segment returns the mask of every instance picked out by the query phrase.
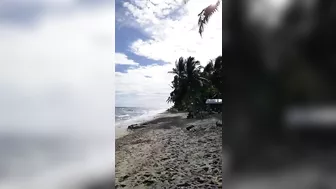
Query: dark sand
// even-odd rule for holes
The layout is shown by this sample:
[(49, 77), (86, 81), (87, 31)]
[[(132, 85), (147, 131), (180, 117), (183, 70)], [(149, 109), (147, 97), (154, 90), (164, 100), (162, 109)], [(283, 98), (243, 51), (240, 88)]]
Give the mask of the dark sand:
[[(116, 167), (115, 174), (116, 188), (200, 188), (204, 189), (209, 188), (222, 188), (222, 128), (215, 125), (220, 116), (213, 116), (202, 120), (190, 119), (186, 119), (186, 114), (182, 113), (177, 114), (165, 114), (153, 120), (148, 122), (145, 128), (132, 131), (128, 134), (116, 140)], [(185, 128), (191, 125), (195, 126), (189, 130)]]

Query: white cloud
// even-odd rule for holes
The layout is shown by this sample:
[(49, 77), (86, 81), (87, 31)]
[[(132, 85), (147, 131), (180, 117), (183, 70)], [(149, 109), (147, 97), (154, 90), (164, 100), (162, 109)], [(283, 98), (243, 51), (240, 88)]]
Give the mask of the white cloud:
[[(132, 51), (136, 54), (142, 56), (155, 60), (159, 60), (170, 63), (174, 62), (179, 56), (193, 56), (204, 64), (211, 58), (214, 58), (222, 53), (222, 21), (221, 8), (215, 13), (206, 27), (202, 38), (198, 33), (197, 21), (198, 19), (197, 14), (204, 8), (209, 5), (212, 1), (200, 1), (192, 0), (184, 6), (181, 2), (177, 2), (173, 0), (170, 1), (164, 1), (156, 2), (158, 6), (148, 6), (151, 5), (148, 1), (133, 1), (133, 3), (124, 3), (125, 8), (133, 15), (134, 20), (151, 39), (149, 40), (136, 40), (131, 46)], [(172, 14), (178, 14), (175, 19), (169, 16), (165, 18), (163, 17), (163, 12), (169, 15)]]
[(133, 61), (134, 60), (128, 59), (128, 58), (125, 54), (119, 53), (115, 53), (115, 63), (121, 65), (134, 65), (136, 66), (140, 64)]
[(6, 126), (1, 129), (20, 129), (24, 132), (29, 132), (25, 128), (29, 128), (31, 132), (44, 130), (49, 132), (55, 130), (62, 131), (74, 129), (85, 132), (89, 130), (101, 132), (96, 128), (110, 129), (113, 123), (114, 85), (114, 38), (114, 7), (107, 6), (103, 8), (77, 10), (65, 16), (60, 14), (48, 14), (42, 15), (38, 23), (33, 28), (21, 29), (0, 23), (0, 91), (7, 91), (0, 95), (0, 115), (0, 126)]
[(167, 73), (172, 69), (172, 65), (168, 64), (164, 65), (158, 65), (142, 66), (136, 69), (129, 69), (127, 73), (116, 72), (116, 106), (126, 106), (149, 107), (154, 107), (159, 108), (168, 106), (166, 100), (171, 89), (169, 85), (172, 75)]
[[(204, 8), (209, 5), (212, 1), (202, 1), (192, 0), (187, 4), (183, 6), (182, 1), (170, 0), (166, 0), (162, 1), (158, 0), (150, 2), (150, 1), (133, 0), (130, 2), (124, 2), (124, 10), (117, 11), (117, 19), (122, 26), (133, 27), (146, 34), (151, 39), (145, 40), (138, 39), (129, 46), (133, 53), (154, 60), (169, 63), (163, 66), (161, 65), (154, 65), (130, 69), (127, 73), (116, 73), (116, 79), (117, 105), (119, 99), (123, 104), (125, 100), (122, 96), (130, 96), (135, 99), (128, 100), (127, 103), (140, 104), (144, 106), (150, 105), (167, 106), (165, 102), (171, 91), (172, 90), (169, 85), (174, 75), (166, 73), (173, 68), (175, 61), (182, 56), (186, 58), (192, 56), (199, 60), (204, 65), (211, 59), (221, 55), (222, 49), (222, 19), (221, 10), (215, 13), (206, 27), (202, 38), (199, 36), (197, 23), (198, 19), (197, 15)], [(153, 77), (146, 79), (145, 75)], [(143, 95), (147, 95), (146, 99)]]

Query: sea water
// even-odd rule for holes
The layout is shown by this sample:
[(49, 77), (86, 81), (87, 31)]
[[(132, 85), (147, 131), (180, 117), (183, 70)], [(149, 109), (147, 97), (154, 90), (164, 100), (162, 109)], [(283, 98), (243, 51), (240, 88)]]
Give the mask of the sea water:
[(142, 123), (143, 122), (148, 121), (155, 118), (159, 116), (167, 110), (167, 108), (151, 108), (131, 107), (116, 107), (115, 110), (115, 120), (116, 138), (120, 137), (126, 134), (127, 134), (126, 130), (129, 125)]

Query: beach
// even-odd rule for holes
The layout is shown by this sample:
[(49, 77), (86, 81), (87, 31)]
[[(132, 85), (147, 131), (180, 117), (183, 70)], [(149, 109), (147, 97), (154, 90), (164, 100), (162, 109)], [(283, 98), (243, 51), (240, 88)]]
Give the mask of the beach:
[(222, 188), (222, 125), (216, 124), (221, 118), (219, 114), (209, 116), (202, 119), (186, 119), (187, 113), (164, 113), (149, 121), (142, 123), (145, 127), (130, 131), (116, 139), (116, 150), (115, 154), (116, 162), (115, 176), (116, 188)]

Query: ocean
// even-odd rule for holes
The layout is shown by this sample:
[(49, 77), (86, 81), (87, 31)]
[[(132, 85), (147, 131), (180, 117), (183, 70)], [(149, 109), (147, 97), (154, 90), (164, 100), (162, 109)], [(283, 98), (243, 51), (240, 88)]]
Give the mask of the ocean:
[(144, 120), (149, 119), (151, 118), (148, 118), (156, 115), (165, 111), (166, 109), (143, 108), (135, 107), (116, 107), (115, 110), (115, 119), (116, 123), (129, 122), (127, 121), (140, 119)]
[(166, 108), (150, 108), (130, 107), (116, 107), (115, 110), (115, 120), (116, 138), (120, 137), (121, 136), (126, 133), (127, 126), (132, 125), (130, 124), (135, 124), (150, 120), (154, 118), (168, 109)]

